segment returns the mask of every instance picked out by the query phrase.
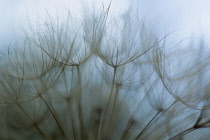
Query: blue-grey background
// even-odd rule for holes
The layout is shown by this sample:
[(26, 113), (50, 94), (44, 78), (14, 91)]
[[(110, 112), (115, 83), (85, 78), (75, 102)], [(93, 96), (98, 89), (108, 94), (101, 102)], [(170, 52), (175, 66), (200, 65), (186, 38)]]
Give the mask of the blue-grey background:
[[(201, 37), (207, 45), (210, 44), (210, 0), (113, 0), (111, 8), (110, 13), (114, 15), (117, 15), (129, 8), (137, 10), (140, 16), (148, 22), (160, 34), (166, 34), (170, 32), (173, 32), (168, 39), (175, 43), (182, 39), (189, 38), (200, 41)], [(60, 14), (61, 16), (69, 7), (75, 16), (79, 17), (82, 10), (82, 6), (86, 7), (95, 5), (96, 8), (102, 6), (102, 0), (0, 0), (0, 51), (6, 49), (10, 43), (13, 43), (17, 41), (21, 38), (21, 28), (27, 27), (28, 19), (32, 23), (36, 24), (38, 20), (44, 18), (46, 14), (46, 10), (52, 15)], [(104, 5), (107, 6), (110, 0), (103, 0)]]
[[(151, 23), (152, 26), (162, 34), (167, 33), (173, 31), (171, 37), (175, 42), (184, 38), (191, 37), (198, 39), (202, 37), (207, 44), (209, 43), (210, 27), (210, 0), (113, 0), (110, 13), (115, 15), (119, 14), (126, 10), (130, 6), (135, 7), (141, 17)], [(82, 9), (81, 2), (85, 6), (93, 6), (98, 7), (102, 5), (102, 0), (39, 0), (0, 0), (0, 49), (7, 47), (9, 43), (13, 42), (17, 40), (20, 33), (20, 28), (26, 26), (27, 22), (27, 16), (33, 24), (40, 18), (44, 18), (44, 15), (46, 15), (46, 10), (51, 14), (62, 13), (66, 11), (70, 6), (71, 11), (73, 11), (75, 15), (80, 14)], [(109, 0), (103, 0), (105, 7), (109, 2)]]

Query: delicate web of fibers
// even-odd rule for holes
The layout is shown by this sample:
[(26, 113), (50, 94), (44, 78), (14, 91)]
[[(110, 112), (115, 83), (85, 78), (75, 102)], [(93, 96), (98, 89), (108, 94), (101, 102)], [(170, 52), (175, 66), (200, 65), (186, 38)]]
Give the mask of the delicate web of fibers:
[[(204, 140), (210, 136), (201, 130), (208, 129), (210, 120), (209, 115), (210, 104), (209, 99), (209, 80), (204, 76), (208, 76), (209, 55), (201, 56), (202, 52), (198, 50), (192, 51), (191, 55), (183, 53), (178, 57), (187, 59), (193, 56), (197, 58), (187, 65), (183, 60), (184, 65), (180, 63), (179, 59), (173, 59), (178, 56), (177, 52), (165, 52), (164, 47), (167, 35), (162, 37), (157, 37), (153, 31), (141, 21), (129, 15), (129, 12), (117, 18), (109, 18), (109, 8), (98, 14), (94, 14), (90, 17), (86, 17), (82, 23), (75, 20), (69, 15), (62, 21), (50, 17), (37, 29), (30, 28), (23, 43), (16, 46), (5, 54), (0, 66), (0, 120), (1, 126), (0, 139), (5, 140), (13, 139), (18, 140), (25, 140), (29, 139), (38, 140), (40, 139), (59, 140), (63, 139), (68, 140), (119, 140), (156, 139), (181, 139), (188, 138), (192, 139), (193, 133), (202, 132)], [(177, 71), (173, 71), (174, 67), (178, 67)]]

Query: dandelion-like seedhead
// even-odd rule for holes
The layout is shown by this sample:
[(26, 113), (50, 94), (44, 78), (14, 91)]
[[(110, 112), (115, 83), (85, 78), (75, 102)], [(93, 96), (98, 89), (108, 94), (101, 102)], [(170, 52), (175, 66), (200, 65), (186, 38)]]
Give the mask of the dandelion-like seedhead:
[[(40, 23), (38, 28), (34, 28), (30, 27), (29, 31), (25, 32), (25, 39), (19, 44), (10, 49), (3, 55), (0, 66), (0, 122), (1, 126), (0, 139), (7, 140), (7, 139), (24, 140), (31, 139), (38, 140), (42, 139), (69, 140), (130, 140), (153, 139), (191, 139), (202, 129), (208, 129), (210, 121), (209, 114), (209, 88), (208, 73), (209, 55), (201, 56), (201, 51), (179, 53), (166, 51), (165, 41), (167, 36), (160, 37), (141, 20), (137, 20), (129, 11), (118, 17), (112, 17), (109, 12), (110, 6), (101, 13), (94, 13), (90, 16), (86, 16), (82, 22), (80, 22), (68, 13), (66, 18), (61, 19), (51, 17), (47, 12), (47, 19)], [(208, 134), (202, 132), (204, 136), (200, 139), (205, 139), (210, 138)], [(187, 59), (195, 56), (196, 60)]]

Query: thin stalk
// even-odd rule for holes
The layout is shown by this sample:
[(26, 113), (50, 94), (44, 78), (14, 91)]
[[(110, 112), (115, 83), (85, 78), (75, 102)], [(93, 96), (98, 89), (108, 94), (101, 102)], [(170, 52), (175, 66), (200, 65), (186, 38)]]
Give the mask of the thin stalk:
[[(67, 100), (67, 109), (68, 115), (70, 118), (72, 128), (73, 138), (75, 140), (77, 140), (75, 127), (75, 123), (73, 122), (75, 122), (73, 112), (73, 103), (72, 105), (70, 98), (70, 94)], [(73, 79), (72, 79), (74, 74), (73, 70), (73, 66), (72, 68), (70, 80), (71, 78), (71, 82)], [(70, 84), (70, 91), (69, 91), (71, 94), (72, 90), (71, 92), (73, 85), (72, 81)], [(66, 83), (66, 89), (68, 86)], [(67, 83), (67, 81), (65, 82)], [(67, 91), (68, 93), (68, 90)]]
[(49, 106), (46, 101), (42, 96), (42, 95), (39, 96), (41, 99), (45, 104), (53, 117), (56, 122), (64, 137), (65, 137), (65, 134), (59, 122), (54, 114), (52, 110)]
[(116, 73), (117, 67), (114, 67), (114, 73), (112, 83), (112, 85), (110, 93), (109, 100), (111, 100), (111, 96), (113, 92), (114, 86), (115, 85)]
[(71, 112), (73, 114), (71, 107), (70, 103), (68, 101), (67, 104), (67, 108), (70, 108), (68, 110), (68, 114), (70, 118), (72, 129), (73, 133), (72, 131), (73, 135), (73, 140), (76, 140), (76, 136), (74, 122), (73, 115), (71, 117)]
[(192, 127), (188, 129), (182, 132), (181, 132), (178, 134), (170, 138), (169, 139), (169, 140), (173, 140), (185, 135), (197, 129), (197, 128)]
[(27, 117), (28, 115), (28, 118), (32, 121), (35, 126), (36, 129), (40, 134), (43, 138), (44, 139), (49, 139), (47, 137), (42, 131), (37, 124), (26, 111), (18, 102), (17, 105), (26, 115)]
[(123, 133), (120, 139), (122, 140), (126, 140), (126, 137), (130, 129), (131, 129), (135, 122), (131, 120), (129, 120), (129, 123), (128, 123), (126, 128)]
[(111, 122), (113, 118), (113, 115), (116, 104), (118, 96), (119, 90), (119, 86), (117, 86), (116, 91), (116, 92), (113, 105), (111, 112), (111, 116), (109, 122), (109, 127), (111, 124)]
[[(202, 124), (198, 126), (199, 121), (200, 122), (202, 114), (202, 110), (198, 118), (198, 119), (195, 124), (195, 125), (191, 127), (186, 130), (181, 132), (174, 136), (168, 139), (171, 140), (176, 139), (189, 133), (201, 127), (203, 124)], [(205, 126), (205, 123), (204, 124)]]
[(181, 132), (178, 134), (168, 139), (171, 140), (176, 139), (189, 133), (197, 129), (201, 128), (205, 128), (206, 127), (202, 127), (206, 124), (210, 122), (208, 121), (199, 125), (198, 124), (201, 119), (202, 111), (197, 121), (193, 127), (189, 128), (186, 130), (182, 132)]
[(146, 130), (148, 126), (152, 123), (155, 118), (159, 115), (160, 111), (158, 111), (155, 115), (150, 121), (143, 129), (138, 135), (135, 139), (135, 140), (139, 139)]
[(79, 94), (78, 92), (79, 96), (79, 113), (80, 127), (80, 132), (82, 139), (85, 139), (85, 136), (83, 124), (83, 119), (82, 104), (82, 84), (81, 86), (82, 82), (81, 84), (81, 78), (80, 69), (79, 65), (75, 66), (77, 67), (78, 83), (79, 87), (78, 91), (79, 89)]
[[(159, 120), (170, 108), (178, 102), (178, 100), (175, 100), (166, 110), (153, 121), (153, 123)], [(159, 127), (158, 128), (159, 130)], [(148, 128), (147, 127), (147, 129), (148, 129)], [(157, 128), (156, 127), (156, 129), (157, 129)]]
[[(114, 125), (115, 125), (114, 121), (112, 124), (112, 120), (114, 120), (113, 117), (115, 106), (116, 104), (119, 91), (119, 86), (118, 87), (117, 85), (116, 92), (114, 100), (113, 107), (111, 109), (111, 114), (108, 125), (108, 129), (107, 132), (108, 130), (107, 134), (109, 137), (111, 133), (109, 132), (111, 132)], [(115, 117), (116, 117), (116, 116), (115, 115)]]
[[(101, 134), (100, 136), (101, 132), (101, 125), (103, 122), (103, 115), (102, 117), (103, 110), (101, 110), (101, 112), (99, 114), (99, 122), (97, 128), (98, 126), (97, 130), (98, 128), (97, 132), (97, 136), (96, 139), (99, 140), (101, 139)], [(103, 81), (102, 80), (100, 89), (102, 89), (103, 85)], [(101, 124), (101, 122), (102, 122), (102, 123)]]
[(102, 120), (101, 127), (103, 126), (105, 122), (105, 118), (107, 117), (108, 111), (111, 101), (112, 94), (114, 89), (115, 84), (116, 74), (117, 67), (114, 67), (114, 73), (112, 81), (111, 91), (110, 92), (108, 102), (106, 106), (104, 116)]
[(101, 118), (101, 111), (100, 111), (98, 112), (97, 113), (97, 118), (96, 118), (94, 127), (95, 129), (95, 140), (99, 140), (100, 139), (99, 136), (99, 129)]

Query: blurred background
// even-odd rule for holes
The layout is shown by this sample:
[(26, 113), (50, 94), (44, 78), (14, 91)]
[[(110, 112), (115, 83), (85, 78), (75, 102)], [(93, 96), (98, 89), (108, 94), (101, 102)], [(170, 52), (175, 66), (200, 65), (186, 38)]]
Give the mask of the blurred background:
[[(139, 16), (151, 24), (153, 28), (157, 30), (158, 33), (162, 34), (166, 34), (170, 32), (173, 32), (169, 37), (172, 41), (176, 43), (181, 40), (187, 38), (193, 38), (193, 40), (200, 40), (201, 37), (206, 44), (209, 44), (210, 26), (210, 0), (200, 0), (202, 1), (194, 0), (160, 0), (156, 1), (152, 0), (112, 0), (112, 3), (110, 11), (110, 15), (118, 15), (122, 13), (129, 8), (138, 12)], [(0, 19), (1, 17), (0, 26), (0, 48), (2, 49), (7, 48), (9, 43), (15, 42), (20, 36), (20, 29), (26, 27), (29, 19), (31, 23), (35, 23), (46, 16), (46, 11), (51, 15), (61, 15), (66, 12), (70, 9), (72, 13), (76, 16), (81, 17), (82, 7), (90, 7), (101, 8), (103, 4), (106, 9), (110, 1), (108, 0), (58, 0), (0, 0)]]
[[(157, 34), (162, 35), (172, 33), (167, 37), (167, 41), (173, 46), (173, 44), (179, 44), (175, 46), (182, 47), (192, 47), (202, 42), (204, 47), (209, 48), (208, 44), (210, 44), (210, 0), (204, 0), (159, 0), (158, 1), (152, 0), (112, 0), (110, 11), (110, 15), (116, 16), (124, 13), (127, 9), (137, 12), (140, 18), (141, 18), (147, 23), (155, 30)], [(62, 18), (69, 9), (73, 16), (78, 18), (82, 18), (84, 10), (93, 10), (102, 9), (103, 7), (107, 8), (111, 0), (42, 0), (0, 0), (0, 52), (6, 50), (9, 45), (14, 43), (21, 39), (21, 30), (27, 28), (29, 23), (36, 25), (38, 21), (44, 21), (47, 15)], [(207, 131), (202, 129), (201, 131), (191, 134), (198, 137)], [(189, 45), (191, 42), (192, 46)]]

